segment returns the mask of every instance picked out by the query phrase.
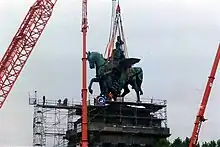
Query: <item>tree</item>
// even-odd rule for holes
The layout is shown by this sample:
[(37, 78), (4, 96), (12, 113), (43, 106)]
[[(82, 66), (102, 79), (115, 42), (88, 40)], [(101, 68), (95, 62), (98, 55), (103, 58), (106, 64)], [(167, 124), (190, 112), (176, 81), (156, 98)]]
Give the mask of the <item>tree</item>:
[(171, 146), (172, 147), (183, 147), (183, 145), (182, 140), (178, 137), (179, 138), (175, 139)]
[[(191, 138), (186, 137), (185, 140), (181, 140), (179, 137), (175, 139), (172, 143), (170, 142), (166, 139), (162, 139), (157, 141), (157, 143), (155, 147), (189, 147), (190, 139)], [(220, 139), (216, 141), (213, 140), (209, 142), (205, 142), (201, 143), (201, 145), (198, 143), (197, 147), (220, 147)]]
[(218, 140), (217, 141), (217, 147), (220, 147), (220, 139)]
[(217, 147), (217, 145), (215, 141), (213, 140), (209, 143), (209, 147)]
[(166, 139), (162, 139), (157, 142), (156, 147), (170, 147), (170, 142)]
[(182, 142), (183, 146), (184, 147), (188, 147), (190, 143), (190, 138), (186, 137), (184, 141)]
[(209, 147), (209, 143), (205, 142), (203, 142), (201, 147)]

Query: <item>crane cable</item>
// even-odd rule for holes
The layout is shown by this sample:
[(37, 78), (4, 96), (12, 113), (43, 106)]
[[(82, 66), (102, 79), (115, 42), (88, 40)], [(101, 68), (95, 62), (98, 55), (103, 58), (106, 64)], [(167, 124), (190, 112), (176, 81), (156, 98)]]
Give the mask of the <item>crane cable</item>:
[(116, 0), (112, 0), (112, 12), (111, 19), (110, 30), (109, 37), (109, 41), (105, 50), (104, 56), (105, 55), (106, 56), (107, 51), (109, 47), (111, 40), (111, 38), (113, 30), (113, 25), (115, 21), (114, 22), (116, 14), (116, 13), (115, 9), (116, 11)]
[(105, 57), (106, 55), (106, 51), (107, 53), (107, 60), (108, 58), (108, 61), (111, 56), (114, 46), (115, 39), (116, 37), (117, 31), (118, 29), (119, 36), (122, 37), (122, 41), (124, 42), (123, 47), (125, 57), (128, 58), (127, 44), (126, 43), (124, 32), (122, 21), (121, 14), (121, 9), (119, 4), (119, 0), (118, 1), (117, 8), (114, 6), (116, 6), (115, 4), (116, 0), (112, 0), (112, 14), (111, 21), (110, 32), (109, 41), (106, 48), (105, 53)]
[(120, 8), (118, 4), (116, 11), (116, 15), (114, 21), (113, 29), (110, 41), (108, 44), (107, 49), (108, 50), (107, 57), (108, 59), (110, 57), (114, 46), (115, 37), (117, 32), (119, 21), (118, 22), (119, 18), (120, 14), (119, 16), (120, 12), (120, 10), (119, 12)]
[(111, 20), (110, 29), (109, 42), (111, 40), (112, 32), (114, 20), (116, 13), (115, 14), (116, 10), (115, 12), (116, 6), (116, 0), (112, 0), (112, 13)]
[(116, 37), (117, 29), (121, 30), (120, 29), (119, 23), (121, 22), (120, 10), (119, 1), (119, 0), (117, 0), (118, 1), (117, 4), (117, 9), (116, 7), (116, 0), (113, 0), (112, 1), (112, 12), (111, 23), (110, 28), (109, 41), (106, 48), (105, 53), (105, 57), (107, 53), (107, 57), (108, 59), (111, 55), (112, 51), (114, 47), (114, 42)]
[[(115, 37), (116, 39), (117, 30), (118, 28), (118, 34), (120, 37), (121, 38), (122, 36), (122, 41), (124, 42), (123, 47), (125, 57), (128, 58), (127, 44), (126, 44), (124, 32), (123, 26), (122, 24), (121, 11), (119, 3), (119, 0), (118, 0), (117, 9), (116, 6), (116, 0), (112, 0), (112, 12), (110, 28), (109, 41), (106, 48), (104, 57), (107, 53), (107, 60), (109, 61), (110, 58), (114, 47)], [(127, 72), (129, 75), (131, 71), (130, 67), (127, 71)], [(111, 64), (111, 67), (113, 67), (113, 59), (110, 64)], [(106, 65), (106, 71), (108, 71), (107, 67)]]
[(120, 16), (121, 31), (122, 37), (122, 39), (124, 43), (124, 49), (125, 57), (129, 58), (128, 57), (128, 51), (125, 37), (124, 32), (123, 25), (122, 24), (122, 20)]

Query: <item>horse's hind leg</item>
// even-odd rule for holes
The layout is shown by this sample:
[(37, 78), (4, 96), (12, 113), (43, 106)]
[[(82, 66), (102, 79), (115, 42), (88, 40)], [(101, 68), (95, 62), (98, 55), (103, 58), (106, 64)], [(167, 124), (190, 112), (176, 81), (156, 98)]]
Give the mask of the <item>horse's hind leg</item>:
[(128, 86), (127, 84), (124, 88), (124, 90), (121, 96), (122, 97), (123, 97), (129, 93), (130, 91), (128, 87)]
[(141, 95), (143, 95), (143, 91), (142, 91), (141, 87), (139, 88), (140, 94)]
[(137, 76), (136, 81), (136, 82), (140, 92), (140, 95), (143, 95), (143, 91), (142, 91), (141, 87), (143, 80), (143, 72), (142, 72)]
[(137, 103), (140, 103), (141, 102), (140, 99), (139, 89), (136, 82), (134, 82), (134, 89), (136, 93), (137, 97)]

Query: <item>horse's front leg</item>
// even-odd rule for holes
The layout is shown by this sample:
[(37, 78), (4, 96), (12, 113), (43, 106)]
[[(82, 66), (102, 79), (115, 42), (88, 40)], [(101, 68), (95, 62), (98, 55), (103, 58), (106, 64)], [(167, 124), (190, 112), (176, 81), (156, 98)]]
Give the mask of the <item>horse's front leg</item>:
[(121, 93), (121, 97), (123, 97), (129, 93), (130, 91), (127, 84), (124, 86), (124, 90), (122, 94)]
[(92, 78), (90, 81), (88, 88), (89, 91), (92, 95), (93, 91), (92, 88), (92, 84), (95, 82), (99, 82), (100, 81), (99, 78)]

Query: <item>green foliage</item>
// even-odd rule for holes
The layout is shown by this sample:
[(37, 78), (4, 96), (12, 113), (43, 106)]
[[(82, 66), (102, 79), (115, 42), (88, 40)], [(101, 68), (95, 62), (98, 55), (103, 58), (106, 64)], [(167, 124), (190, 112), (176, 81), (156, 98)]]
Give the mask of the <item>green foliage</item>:
[(162, 139), (158, 141), (156, 147), (170, 147), (171, 143), (169, 141), (165, 139)]
[[(178, 137), (179, 138), (177, 138), (172, 142), (167, 141), (169, 140), (164, 139), (158, 140), (156, 146), (157, 147), (189, 147), (190, 140), (187, 136), (184, 141), (183, 139), (182, 141), (182, 139)], [(197, 145), (199, 147), (220, 147), (220, 139), (216, 141), (213, 140), (209, 142), (203, 142)]]

